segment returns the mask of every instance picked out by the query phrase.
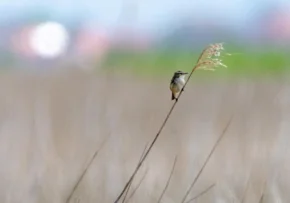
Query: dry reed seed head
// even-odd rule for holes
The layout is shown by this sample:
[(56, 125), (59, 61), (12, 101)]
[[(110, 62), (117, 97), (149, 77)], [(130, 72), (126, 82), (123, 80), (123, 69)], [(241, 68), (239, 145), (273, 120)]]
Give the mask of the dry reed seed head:
[(197, 67), (197, 69), (209, 70), (214, 71), (217, 66), (218, 66), (216, 62), (215, 64), (215, 61), (209, 60), (205, 60), (207, 61), (203, 61), (203, 62), (198, 64)]
[(223, 43), (214, 43), (216, 44), (212, 44), (207, 47), (202, 54), (201, 58), (199, 61), (197, 65), (198, 67), (198, 69), (210, 70), (214, 70), (219, 66), (227, 67), (226, 65), (222, 63), (221, 56), (221, 52), (224, 50)]
[(216, 43), (218, 44), (214, 44), (210, 45), (208, 49), (209, 55), (208, 57), (212, 57), (213, 56), (219, 57), (220, 56), (220, 52), (223, 50), (223, 46), (222, 43)]
[(223, 45), (223, 43), (215, 43), (217, 44), (212, 44), (207, 47), (203, 53), (203, 56), (201, 57), (206, 58), (210, 58), (214, 56), (215, 57), (219, 57), (222, 50), (224, 50)]

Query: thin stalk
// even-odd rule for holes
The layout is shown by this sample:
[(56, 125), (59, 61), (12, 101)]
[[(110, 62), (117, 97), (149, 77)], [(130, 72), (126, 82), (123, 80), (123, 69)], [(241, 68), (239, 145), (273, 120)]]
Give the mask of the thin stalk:
[(207, 164), (214, 152), (220, 142), (226, 133), (227, 130), (230, 125), (231, 122), (233, 117), (231, 117), (223, 131), (216, 142), (211, 151), (207, 157), (203, 165), (199, 171), (197, 175), (188, 189), (186, 193), (181, 202), (183, 203), (187, 200), (186, 199), (194, 186), (202, 173)]
[(197, 199), (201, 196), (205, 194), (212, 189), (215, 185), (216, 184), (213, 184), (211, 185), (203, 191), (197, 195), (186, 202), (187, 203), (189, 203)]
[(93, 155), (88, 164), (85, 168), (83, 172), (82, 172), (80, 176), (74, 185), (73, 189), (72, 190), (69, 194), (69, 195), (66, 200), (66, 203), (69, 203), (78, 186), (83, 179), (86, 174), (88, 170), (99, 153), (99, 152), (103, 147), (109, 138), (111, 136), (108, 136), (102, 143), (99, 149), (96, 150)]
[(177, 156), (175, 156), (174, 162), (172, 168), (168, 179), (166, 185), (161, 194), (159, 198), (158, 203), (160, 203), (169, 185), (174, 171), (177, 160)]

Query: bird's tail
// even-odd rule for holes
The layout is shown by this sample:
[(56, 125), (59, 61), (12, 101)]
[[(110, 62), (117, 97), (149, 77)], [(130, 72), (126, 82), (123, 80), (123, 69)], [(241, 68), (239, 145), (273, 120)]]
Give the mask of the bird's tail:
[(173, 94), (172, 92), (171, 100), (174, 100), (175, 98), (174, 92)]

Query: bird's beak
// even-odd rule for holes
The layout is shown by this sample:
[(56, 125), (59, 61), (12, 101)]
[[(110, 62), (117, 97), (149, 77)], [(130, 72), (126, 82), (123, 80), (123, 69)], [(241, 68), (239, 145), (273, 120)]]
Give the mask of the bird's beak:
[(184, 72), (183, 74), (185, 75), (189, 73)]

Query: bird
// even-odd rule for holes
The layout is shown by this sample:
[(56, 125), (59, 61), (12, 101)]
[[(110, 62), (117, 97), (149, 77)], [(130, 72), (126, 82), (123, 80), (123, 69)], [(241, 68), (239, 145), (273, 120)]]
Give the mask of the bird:
[(174, 99), (177, 101), (178, 100), (177, 96), (180, 92), (185, 84), (185, 75), (189, 73), (185, 72), (178, 70), (180, 71), (176, 71), (173, 76), (170, 83), (170, 89), (172, 93), (171, 100), (175, 100)]

